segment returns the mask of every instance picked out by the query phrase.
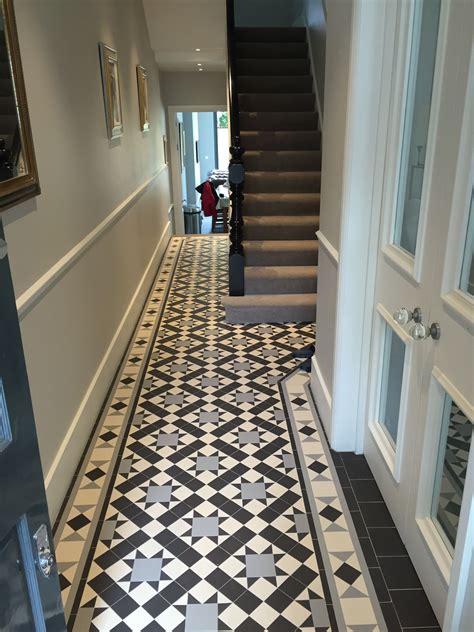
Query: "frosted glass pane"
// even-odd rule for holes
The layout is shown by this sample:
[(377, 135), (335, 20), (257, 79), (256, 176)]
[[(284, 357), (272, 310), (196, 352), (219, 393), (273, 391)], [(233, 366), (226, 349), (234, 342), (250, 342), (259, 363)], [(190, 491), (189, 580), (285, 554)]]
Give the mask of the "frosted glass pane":
[(403, 378), (403, 373), (405, 354), (405, 345), (395, 333), (386, 324), (385, 329), (384, 352), (382, 376), (380, 410), (380, 416), (379, 421), (384, 427), (394, 445), (396, 445), (398, 432), (401, 394)]
[(402, 156), (401, 160), (394, 242), (410, 253), (415, 254), (424, 177), (424, 166), (427, 146), (438, 32), (440, 7), (440, 0), (419, 1), (415, 3), (413, 36), (411, 44), (409, 70), (408, 91), (403, 132)]

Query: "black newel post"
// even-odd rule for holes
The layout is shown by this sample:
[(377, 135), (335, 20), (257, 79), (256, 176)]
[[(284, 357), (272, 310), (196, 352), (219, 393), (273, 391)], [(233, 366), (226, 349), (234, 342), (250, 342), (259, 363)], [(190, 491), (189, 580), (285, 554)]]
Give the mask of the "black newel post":
[(242, 158), (243, 150), (240, 146), (240, 138), (237, 136), (233, 138), (233, 144), (230, 148), (231, 158), (229, 168), (230, 199), (231, 203), (230, 236), (229, 265), (229, 295), (236, 296), (244, 295), (245, 291), (244, 284), (244, 254), (242, 242), (243, 238), (243, 226), (242, 205), (244, 197), (243, 192), (245, 173)]
[(242, 157), (244, 150), (241, 146), (240, 137), (239, 104), (237, 83), (235, 31), (234, 14), (234, 0), (227, 0), (227, 31), (228, 53), (228, 82), (230, 113), (230, 125), (232, 144), (230, 148), (229, 179), (231, 211), (230, 228), (229, 273), (229, 295), (234, 296), (241, 296), (245, 294), (244, 277), (243, 221), (243, 203), (244, 197), (243, 193), (245, 173)]

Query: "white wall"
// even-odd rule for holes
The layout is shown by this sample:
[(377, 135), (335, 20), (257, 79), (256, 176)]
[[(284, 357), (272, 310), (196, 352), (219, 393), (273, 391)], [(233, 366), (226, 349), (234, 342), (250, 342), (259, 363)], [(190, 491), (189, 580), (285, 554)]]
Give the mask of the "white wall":
[(319, 389), (315, 388), (315, 394), (326, 428), (330, 429), (330, 417), (332, 404), (337, 298), (338, 267), (344, 176), (343, 170), (346, 128), (348, 85), (350, 62), (352, 22), (352, 0), (331, 0), (327, 5), (327, 31), (325, 64), (324, 119), (320, 221), (320, 234), (318, 285), (316, 364), (313, 380), (315, 382), (315, 374), (319, 373)]
[(213, 106), (223, 104), (227, 102), (226, 72), (196, 72), (161, 72), (161, 82), (163, 101), (166, 106)]
[(304, 0), (304, 5), (305, 19), (308, 30), (308, 42), (310, 49), (312, 60), (315, 86), (318, 108), (322, 122), (324, 115), (324, 95), (325, 73), (326, 41), (326, 10), (324, 0)]
[[(164, 165), (162, 143), (165, 124), (158, 77), (140, 0), (103, 0), (97, 3), (73, 0), (20, 0), (15, 3), (21, 51), (42, 194), (4, 213), (4, 223), (17, 299), (51, 516), (55, 516), (137, 318), (140, 305), (170, 235), (168, 216), (170, 197), (168, 169)], [(111, 141), (107, 140), (97, 42), (103, 41), (118, 50), (124, 125), (123, 137)], [(145, 134), (139, 131), (135, 65), (139, 63), (148, 69), (151, 130)], [(138, 302), (130, 304), (138, 289)]]

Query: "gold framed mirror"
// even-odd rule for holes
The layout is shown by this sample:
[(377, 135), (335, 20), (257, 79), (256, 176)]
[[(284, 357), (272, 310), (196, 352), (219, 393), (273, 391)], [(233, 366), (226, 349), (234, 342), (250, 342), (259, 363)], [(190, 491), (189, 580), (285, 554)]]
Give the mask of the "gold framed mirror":
[(39, 194), (40, 189), (24, 82), (14, 10), (13, 0), (0, 0), (0, 212), (9, 207)]

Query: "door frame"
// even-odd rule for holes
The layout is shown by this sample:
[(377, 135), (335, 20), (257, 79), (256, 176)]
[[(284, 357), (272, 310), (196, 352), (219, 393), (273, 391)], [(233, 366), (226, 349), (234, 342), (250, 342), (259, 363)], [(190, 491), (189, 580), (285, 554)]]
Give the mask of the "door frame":
[[(395, 28), (387, 27), (388, 17), (393, 8), (392, 3), (368, 3), (363, 0), (354, 0), (352, 12), (352, 24), (348, 94), (346, 108), (346, 128), (344, 144), (343, 182), (337, 289), (337, 298), (332, 401), (328, 407), (318, 401), (321, 388), (315, 388), (314, 392), (332, 448), (363, 453), (365, 433), (370, 431), (366, 426), (372, 380), (370, 365), (372, 331), (375, 317), (381, 318), (374, 308), (378, 245), (382, 218), (381, 214), (385, 163), (390, 123), (392, 74), (384, 71), (392, 60), (387, 58), (388, 43), (395, 35)], [(470, 570), (462, 560), (457, 546), (457, 554), (452, 561), (450, 585), (444, 623), (445, 629), (455, 630), (460, 617)], [(439, 85), (433, 85), (433, 118), (437, 118), (443, 68), (439, 68), (439, 54), (445, 45), (446, 31), (452, 0), (442, 0), (442, 12), (448, 15), (444, 25), (440, 22), (440, 35), (437, 54)], [(474, 535), (466, 530), (469, 517), (474, 511), (472, 504), (465, 509), (458, 534), (460, 543), (472, 546)], [(405, 269), (415, 283), (419, 271), (416, 262), (421, 260), (419, 254), (411, 271)], [(423, 218), (420, 211), (419, 243), (423, 238)], [(376, 60), (373, 55), (374, 46), (384, 52)], [(431, 120), (430, 129), (436, 131), (439, 121)], [(449, 295), (445, 295), (446, 302), (449, 307)], [(368, 94), (374, 95), (372, 99), (367, 99)]]
[(170, 157), (171, 175), (172, 197), (174, 208), (174, 234), (181, 236), (185, 234), (184, 221), (183, 215), (180, 211), (182, 207), (182, 191), (181, 180), (180, 159), (178, 145), (178, 137), (175, 123), (177, 113), (182, 112), (207, 112), (228, 111), (227, 104), (221, 105), (173, 105), (167, 107), (167, 121), (169, 140), (168, 147)]

